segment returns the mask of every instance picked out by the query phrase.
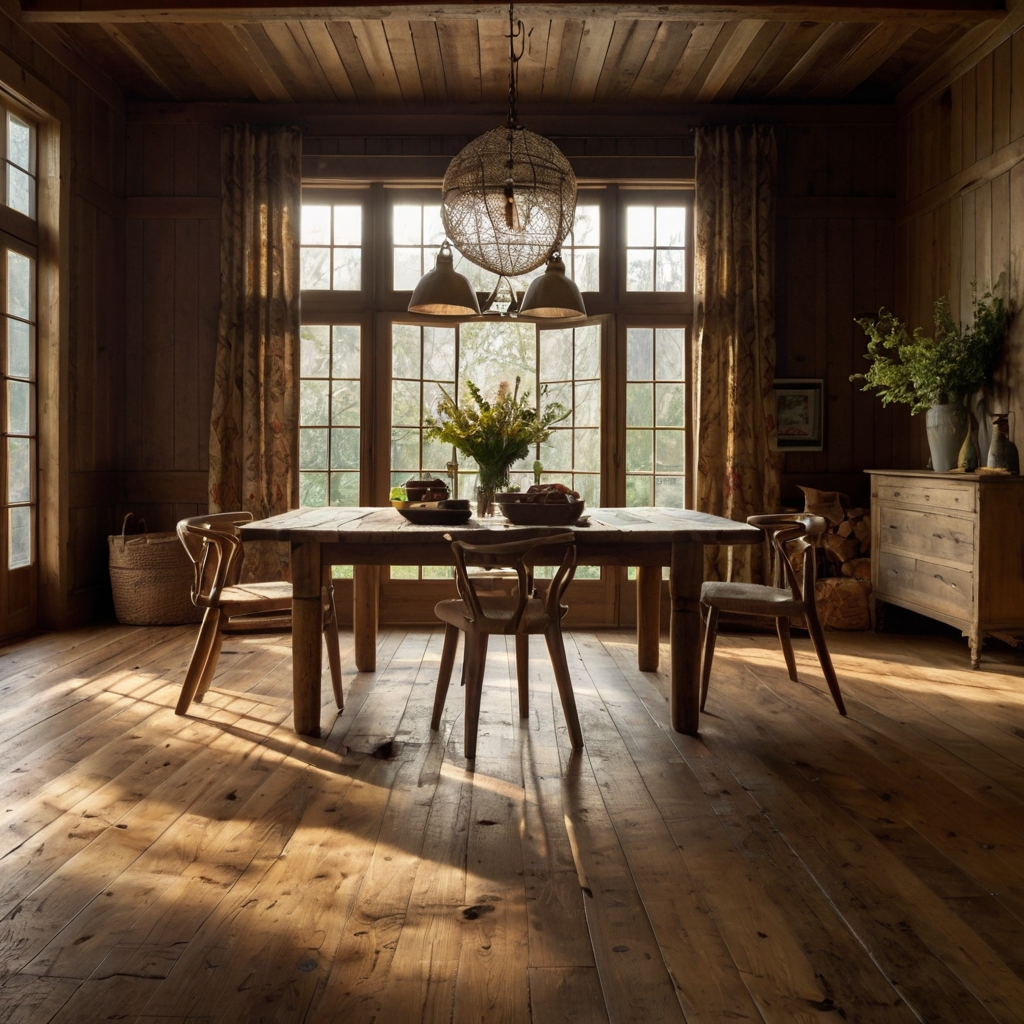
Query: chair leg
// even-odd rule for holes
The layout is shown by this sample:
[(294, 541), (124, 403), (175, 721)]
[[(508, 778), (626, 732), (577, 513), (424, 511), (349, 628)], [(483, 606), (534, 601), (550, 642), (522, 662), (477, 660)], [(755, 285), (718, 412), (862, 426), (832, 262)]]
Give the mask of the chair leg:
[(525, 633), (517, 633), (515, 637), (516, 661), (519, 707), (519, 714), (521, 719), (529, 719), (529, 635)]
[(196, 704), (202, 702), (211, 685), (225, 638), (225, 633), (218, 629), (202, 672), (197, 690), (193, 700)]
[(458, 643), (459, 629), (451, 624), (446, 624), (444, 639), (430, 727), (434, 731), (438, 731), (449, 685)]
[(711, 606), (701, 605), (704, 621), (704, 640), (702, 653), (701, 676), (701, 691), (700, 710), (703, 712), (709, 687), (710, 675), (716, 640), (718, 618), (719, 614), (718, 609)]
[(804, 617), (806, 626), (834, 701), (840, 714), (845, 716), (847, 714), (834, 668), (826, 645), (823, 631), (817, 616), (808, 610)]
[(186, 714), (198, 691), (206, 666), (217, 640), (221, 613), (219, 608), (207, 608), (195, 644), (175, 712), (178, 716)]
[(783, 651), (788, 671), (789, 677), (792, 681), (798, 681), (796, 663), (791, 639), (789, 618), (775, 618), (777, 632)]
[(465, 646), (465, 668), (464, 673), (466, 689), (464, 748), (465, 757), (469, 760), (475, 759), (482, 690), (488, 640), (488, 634), (466, 632)]
[(323, 629), (325, 639), (332, 683), (336, 704), (340, 713), (344, 707), (344, 701), (342, 683), (342, 670), (338, 620), (333, 585), (329, 578), (324, 587), (324, 595), (327, 605), (327, 613)]
[(576, 749), (582, 748), (584, 744), (567, 661), (565, 653), (560, 624), (553, 624), (545, 631), (545, 637), (554, 672), (563, 710), (570, 736), (572, 747)]

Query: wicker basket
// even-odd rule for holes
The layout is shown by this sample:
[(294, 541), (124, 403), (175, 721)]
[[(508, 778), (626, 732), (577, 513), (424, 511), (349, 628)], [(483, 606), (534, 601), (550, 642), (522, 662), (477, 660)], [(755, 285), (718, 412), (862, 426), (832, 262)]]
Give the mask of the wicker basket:
[(176, 533), (167, 532), (126, 535), (128, 524), (134, 515), (130, 513), (124, 519), (121, 536), (108, 536), (109, 568), (116, 617), (119, 623), (142, 625), (172, 625), (199, 622), (203, 611), (191, 602), (191, 588), (193, 581), (192, 563)]

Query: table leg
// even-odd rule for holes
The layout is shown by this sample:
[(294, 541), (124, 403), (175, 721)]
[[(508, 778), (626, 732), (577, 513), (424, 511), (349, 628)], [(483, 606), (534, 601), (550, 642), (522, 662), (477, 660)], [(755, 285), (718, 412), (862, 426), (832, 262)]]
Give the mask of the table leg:
[(657, 671), (660, 657), (660, 621), (662, 570), (660, 566), (638, 566), (637, 571), (637, 652), (638, 667), (640, 671)]
[(671, 613), (670, 633), (671, 657), (670, 701), (672, 726), (675, 730), (693, 735), (697, 735), (699, 722), (700, 672), (700, 592), (703, 574), (703, 544), (682, 542), (672, 544), (670, 579)]
[(354, 656), (357, 670), (361, 672), (366, 671), (374, 671), (376, 667), (376, 649), (378, 626), (379, 592), (380, 567), (376, 565), (354, 565), (353, 570), (353, 602)]
[(320, 737), (320, 688), (321, 676), (323, 608), (320, 544), (313, 542), (291, 544), (291, 568), (293, 588), (292, 620), (293, 672), (293, 718), (295, 731), (301, 735)]

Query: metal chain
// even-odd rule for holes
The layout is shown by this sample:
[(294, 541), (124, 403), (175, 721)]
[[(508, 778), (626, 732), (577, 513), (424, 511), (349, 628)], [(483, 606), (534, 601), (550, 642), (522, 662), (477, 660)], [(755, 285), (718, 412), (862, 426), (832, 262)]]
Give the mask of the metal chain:
[(524, 24), (520, 21), (516, 21), (514, 17), (514, 3), (510, 2), (509, 7), (509, 59), (510, 63), (509, 74), (508, 105), (508, 128), (518, 128), (517, 119), (518, 64), (525, 50), (525, 38), (523, 38), (517, 55), (515, 48), (515, 40), (524, 36)]

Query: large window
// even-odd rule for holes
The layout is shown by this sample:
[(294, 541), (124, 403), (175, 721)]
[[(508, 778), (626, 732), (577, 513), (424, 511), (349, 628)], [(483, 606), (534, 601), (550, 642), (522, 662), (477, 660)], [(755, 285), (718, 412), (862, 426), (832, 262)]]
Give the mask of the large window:
[[(408, 314), (409, 295), (433, 262), (444, 238), (438, 188), (375, 185), (349, 188), (310, 188), (304, 202), (302, 226), (303, 321), (301, 355), (300, 488), (303, 505), (386, 504), (389, 488), (413, 478), (442, 477), (459, 497), (475, 499), (478, 469), (471, 459), (425, 436), (425, 423), (443, 392), (461, 399), (470, 380), (490, 397), (502, 381), (527, 391), (540, 407), (559, 401), (570, 414), (554, 426), (551, 438), (512, 468), (512, 484), (524, 489), (534, 482), (537, 461), (543, 482), (562, 482), (578, 491), (589, 505), (684, 507), (689, 501), (687, 397), (688, 338), (692, 315), (692, 191), (607, 185), (581, 187), (573, 229), (561, 249), (566, 268), (585, 296), (589, 317), (574, 323), (498, 317), (432, 318)], [(608, 607), (622, 574), (582, 566), (577, 574)], [(389, 575), (424, 588), (451, 575), (449, 567), (397, 566)], [(482, 299), (492, 291), (497, 278), (456, 255), (456, 269), (467, 276)], [(511, 282), (521, 292), (544, 268)]]

